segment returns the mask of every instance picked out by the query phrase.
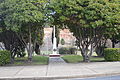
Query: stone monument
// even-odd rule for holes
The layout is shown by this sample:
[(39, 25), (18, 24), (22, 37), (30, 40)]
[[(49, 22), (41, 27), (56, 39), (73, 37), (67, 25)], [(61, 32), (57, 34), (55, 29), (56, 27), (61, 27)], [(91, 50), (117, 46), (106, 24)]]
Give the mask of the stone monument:
[(49, 55), (51, 56), (49, 57), (59, 57), (60, 55), (59, 53), (58, 55), (57, 44), (57, 39), (55, 35), (55, 25), (53, 28), (53, 53)]

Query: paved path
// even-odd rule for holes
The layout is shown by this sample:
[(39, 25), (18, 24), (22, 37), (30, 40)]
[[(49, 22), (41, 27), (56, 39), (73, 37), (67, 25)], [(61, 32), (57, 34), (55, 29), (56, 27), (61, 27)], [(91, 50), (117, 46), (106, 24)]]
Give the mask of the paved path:
[(30, 66), (12, 66), (0, 67), (0, 78), (1, 80), (5, 79), (18, 80), (54, 80), (58, 79), (63, 80), (71, 80), (71, 78), (77, 78), (92, 77), (99, 76), (116, 75), (120, 74), (120, 62), (99, 62), (83, 63), (69, 64), (64, 62), (61, 58), (50, 58), (49, 61), (49, 65)]
[(66, 64), (66, 63), (62, 58), (58, 57), (50, 57), (49, 60), (49, 65), (56, 65), (61, 64), (59, 65)]

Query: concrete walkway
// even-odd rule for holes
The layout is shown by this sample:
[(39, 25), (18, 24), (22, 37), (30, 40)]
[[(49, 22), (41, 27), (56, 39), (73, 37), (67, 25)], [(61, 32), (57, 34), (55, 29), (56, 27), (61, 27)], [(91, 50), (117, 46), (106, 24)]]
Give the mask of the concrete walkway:
[(64, 60), (60, 58), (49, 58), (49, 65), (30, 66), (10, 66), (0, 67), (0, 80), (6, 80), (4, 79), (9, 80), (7, 79), (16, 80), (57, 80), (55, 79), (60, 80), (72, 80), (72, 78), (79, 78), (94, 77), (99, 76), (116, 75), (120, 75), (120, 62), (99, 62), (83, 63), (69, 64), (64, 62)]

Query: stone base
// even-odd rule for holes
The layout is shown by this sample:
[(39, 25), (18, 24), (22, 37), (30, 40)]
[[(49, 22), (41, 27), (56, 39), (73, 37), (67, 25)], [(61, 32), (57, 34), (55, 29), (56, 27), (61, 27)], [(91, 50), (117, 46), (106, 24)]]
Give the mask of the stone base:
[(60, 57), (60, 54), (49, 54), (49, 57)]

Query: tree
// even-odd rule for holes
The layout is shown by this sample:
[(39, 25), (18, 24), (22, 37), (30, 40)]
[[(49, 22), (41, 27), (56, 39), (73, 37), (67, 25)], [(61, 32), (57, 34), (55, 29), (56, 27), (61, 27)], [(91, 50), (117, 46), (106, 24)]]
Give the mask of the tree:
[(98, 56), (104, 56), (104, 48), (106, 48), (106, 45), (105, 47), (107, 39), (110, 39), (112, 42), (112, 46), (114, 49), (115, 45), (115, 44), (119, 43), (120, 39), (120, 27), (111, 28), (113, 27), (106, 29), (106, 31), (103, 36), (102, 40), (100, 42), (97, 46), (96, 48), (96, 52)]
[(65, 43), (65, 41), (62, 37), (61, 42), (61, 44), (64, 45)]
[(114, 45), (120, 42), (120, 28), (119, 28), (117, 29), (116, 29), (114, 34), (113, 35), (112, 33), (110, 38), (112, 42), (112, 48), (114, 48), (116, 46)]
[(37, 34), (38, 35), (33, 35), (36, 36), (37, 36), (37, 40), (35, 48), (35, 52), (36, 54), (40, 54), (41, 52), (40, 47), (43, 43), (44, 33), (44, 29), (40, 29)]
[(16, 55), (20, 55), (18, 56), (23, 57), (23, 54), (25, 53), (23, 53), (25, 49), (24, 45), (22, 45), (22, 43), (18, 37), (16, 33), (17, 32), (15, 32), (11, 30), (3, 30), (0, 34), (0, 42), (4, 43), (5, 49), (10, 51), (11, 53), (11, 61), (13, 62), (14, 59)]
[[(96, 48), (98, 44), (99, 44), (103, 37), (105, 32), (107, 31), (105, 30), (109, 28), (107, 27), (111, 27), (113, 28), (118, 27), (119, 23), (119, 17), (118, 19), (119, 12), (116, 11), (120, 11), (119, 4), (115, 4), (114, 1), (102, 0), (98, 1), (100, 0), (56, 0), (58, 1), (52, 0), (51, 3), (50, 9), (55, 13), (52, 15), (54, 19), (55, 22), (59, 24), (60, 23), (65, 23), (63, 24), (67, 25), (71, 32), (73, 32), (74, 35), (79, 43), (78, 45), (81, 51), (81, 53), (83, 57), (83, 61), (88, 62), (90, 61), (90, 58), (93, 52)], [(115, 7), (112, 6), (115, 5)], [(115, 11), (113, 11), (114, 8)], [(111, 9), (112, 7), (113, 9)], [(113, 13), (114, 12), (116, 13)]]
[[(15, 31), (19, 31), (21, 36), (19, 38), (23, 40), (24, 41), (24, 45), (27, 49), (28, 53), (28, 57), (29, 61), (32, 61), (32, 54), (34, 50), (37, 40), (37, 37), (32, 38), (32, 35), (37, 34), (40, 29), (44, 29), (42, 28), (45, 21), (44, 22), (45, 16), (45, 7), (47, 0), (21, 0), (22, 1), (18, 0), (4, 0), (4, 2), (0, 3), (0, 14), (2, 17), (4, 22), (7, 27), (7, 28), (11, 28), (17, 30)], [(21, 34), (23, 29), (27, 32), (23, 37)], [(27, 47), (27, 43), (29, 43), (29, 47)], [(34, 31), (31, 29), (35, 29), (35, 31)]]

